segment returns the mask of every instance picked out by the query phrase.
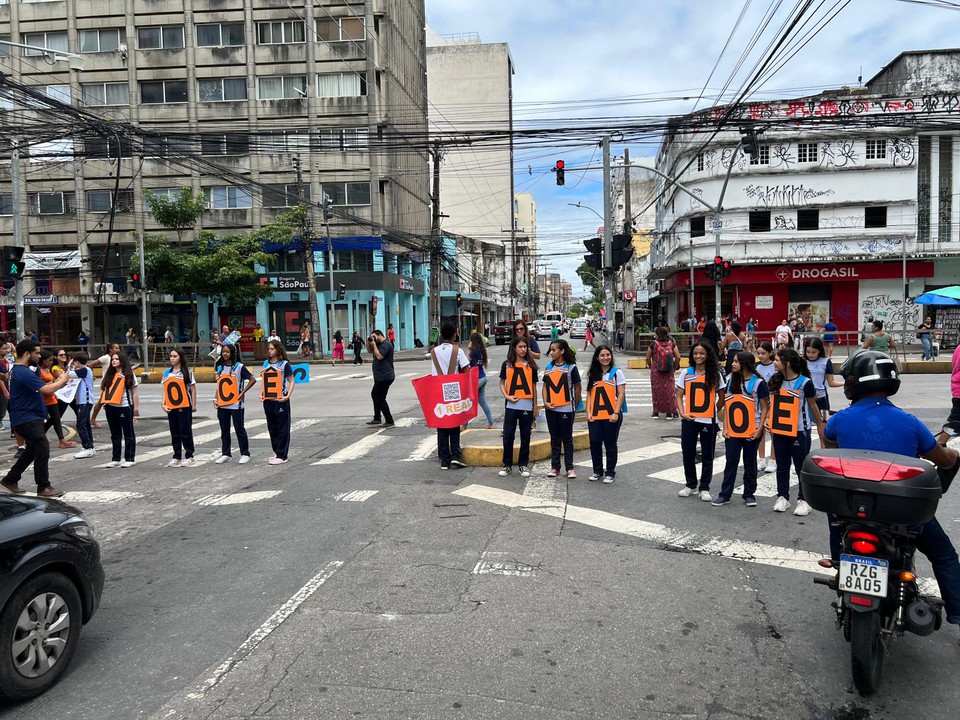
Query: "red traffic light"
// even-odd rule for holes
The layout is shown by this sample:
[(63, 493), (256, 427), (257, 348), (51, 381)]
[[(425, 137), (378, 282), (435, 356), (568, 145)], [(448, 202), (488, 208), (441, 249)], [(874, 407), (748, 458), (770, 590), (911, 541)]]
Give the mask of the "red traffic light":
[(730, 261), (723, 261), (722, 265), (724, 270), (730, 269), (732, 265)]
[(685, 287), (689, 288), (691, 283), (689, 278), (685, 278), (684, 281), (684, 283)]
[(556, 169), (560, 170), (564, 169), (566, 163), (562, 160), (557, 160), (555, 166)]
[(720, 256), (715, 256), (714, 261), (714, 265), (719, 266), (723, 264), (723, 258)]
[(139, 273), (133, 272), (130, 276), (131, 280), (136, 281), (140, 280), (139, 279)]

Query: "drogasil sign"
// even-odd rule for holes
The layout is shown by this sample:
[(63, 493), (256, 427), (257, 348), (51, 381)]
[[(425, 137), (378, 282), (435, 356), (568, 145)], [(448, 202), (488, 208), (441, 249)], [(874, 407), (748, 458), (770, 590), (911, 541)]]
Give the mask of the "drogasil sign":
[(776, 271), (776, 275), (781, 281), (792, 280), (814, 280), (837, 279), (854, 279), (860, 277), (857, 267), (852, 266), (822, 267), (786, 268), (782, 267)]

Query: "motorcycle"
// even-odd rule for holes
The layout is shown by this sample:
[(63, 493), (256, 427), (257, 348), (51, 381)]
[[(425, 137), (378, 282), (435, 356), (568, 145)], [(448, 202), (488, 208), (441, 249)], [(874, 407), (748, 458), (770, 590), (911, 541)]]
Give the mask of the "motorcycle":
[(877, 451), (832, 449), (814, 451), (807, 456), (800, 475), (805, 499), (813, 508), (830, 514), (831, 524), (842, 534), (842, 550), (838, 565), (831, 560), (820, 560), (820, 566), (837, 570), (831, 577), (818, 577), (813, 581), (836, 591), (839, 600), (831, 603), (836, 612), (836, 623), (851, 648), (851, 667), (854, 684), (861, 695), (872, 695), (879, 688), (884, 656), (890, 653), (893, 639), (909, 632), (924, 637), (941, 628), (943, 620), (943, 601), (936, 597), (922, 595), (914, 569), (918, 526), (934, 517), (940, 497), (955, 476), (960, 464), (949, 470), (940, 470), (926, 460)]

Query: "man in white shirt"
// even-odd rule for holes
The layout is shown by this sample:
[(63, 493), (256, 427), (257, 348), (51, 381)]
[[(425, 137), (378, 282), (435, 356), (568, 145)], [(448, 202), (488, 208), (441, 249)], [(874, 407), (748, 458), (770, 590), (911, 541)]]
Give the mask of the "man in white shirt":
[[(453, 467), (461, 468), (466, 466), (462, 459), (460, 440), (461, 429), (459, 425), (454, 428), (437, 428), (438, 444), (438, 452), (442, 470), (447, 470)], [(444, 375), (451, 366), (454, 348), (452, 343), (457, 331), (456, 326), (451, 323), (444, 323), (440, 329), (441, 340), (439, 345), (431, 351), (432, 359), (431, 375)], [(467, 372), (470, 368), (469, 361), (463, 350), (457, 347), (457, 354), (454, 366), (456, 372)]]
[(789, 344), (792, 333), (792, 329), (785, 318), (775, 330), (774, 346), (775, 345)]

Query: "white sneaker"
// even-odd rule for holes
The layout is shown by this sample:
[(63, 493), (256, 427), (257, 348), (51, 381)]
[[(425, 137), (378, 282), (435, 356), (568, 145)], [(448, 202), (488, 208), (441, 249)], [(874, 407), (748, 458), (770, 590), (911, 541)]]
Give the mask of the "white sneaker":
[(105, 464), (105, 466), (109, 468), (115, 468), (120, 466), (122, 462), (118, 461), (111, 461)]
[(712, 501), (712, 497), (709, 491), (699, 491), (699, 499), (702, 501), (708, 502)]
[(807, 502), (803, 500), (799, 500), (794, 510), (793, 514), (796, 516), (806, 516), (811, 512), (811, 508)]
[(531, 474), (529, 470), (526, 466), (520, 466), (519, 469), (519, 473), (521, 477), (530, 477)]
[(194, 458), (187, 458), (180, 462), (180, 468), (188, 467), (192, 467), (196, 465)]
[(241, 455), (240, 459), (239, 460), (239, 464), (246, 464), (250, 462), (251, 461), (251, 457), (247, 455)]
[(95, 456), (96, 452), (94, 449), (84, 449), (74, 454), (73, 458), (80, 459), (87, 458)]
[(165, 467), (172, 468), (180, 467), (181, 461), (177, 459), (173, 459), (165, 465), (167, 466)]
[(678, 492), (678, 497), (689, 497), (697, 494), (697, 488), (691, 488), (686, 486)]
[(772, 458), (768, 458), (765, 463), (764, 472), (769, 473), (775, 473), (777, 469), (776, 461)]
[(231, 457), (227, 455), (221, 455), (215, 462), (215, 464), (223, 464), (229, 462), (231, 459)]
[(790, 503), (785, 497), (779, 496), (776, 501), (773, 508), (775, 512), (784, 512), (789, 509)]
[(136, 461), (127, 461), (125, 460), (120, 463), (120, 467), (124, 468), (128, 468), (132, 467), (136, 465)]

